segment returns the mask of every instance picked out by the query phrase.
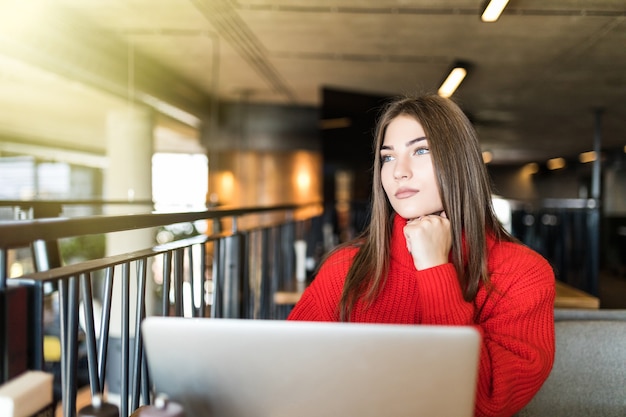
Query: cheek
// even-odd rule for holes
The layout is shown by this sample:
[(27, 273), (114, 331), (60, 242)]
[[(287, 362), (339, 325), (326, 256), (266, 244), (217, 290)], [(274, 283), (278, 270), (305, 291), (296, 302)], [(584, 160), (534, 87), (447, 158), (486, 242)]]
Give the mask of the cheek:
[(421, 176), (423, 180), (437, 188), (437, 181), (435, 173), (434, 168), (431, 161), (428, 161), (428, 162), (421, 166), (420, 168)]
[(383, 165), (383, 168), (381, 169), (380, 176), (381, 184), (386, 194), (387, 193), (388, 195), (388, 190), (391, 184), (393, 179), (391, 178), (389, 174), (390, 170), (388, 165)]
[(438, 189), (437, 182), (435, 177), (433, 177), (431, 184), (430, 191), (433, 201), (437, 201), (440, 205), (441, 203), (441, 196)]

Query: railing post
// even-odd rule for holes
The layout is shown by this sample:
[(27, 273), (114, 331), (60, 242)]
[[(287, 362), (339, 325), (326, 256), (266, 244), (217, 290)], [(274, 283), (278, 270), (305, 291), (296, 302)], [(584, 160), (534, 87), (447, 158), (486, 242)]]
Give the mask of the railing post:
[[(132, 391), (132, 402), (131, 411), (135, 410), (140, 406), (141, 388), (141, 383), (146, 384), (146, 380), (142, 380), (143, 354), (143, 344), (141, 334), (141, 323), (146, 315), (145, 310), (145, 306), (147, 271), (147, 259), (142, 258), (137, 261), (137, 274), (138, 284), (136, 305), (134, 337), (133, 366), (132, 383), (131, 387)], [(147, 405), (149, 402), (149, 398), (143, 398)]]
[(272, 296), (275, 291), (273, 288), (273, 264), (271, 255), (274, 251), (272, 249), (273, 247), (270, 242), (270, 237), (274, 228), (263, 228), (261, 235), (261, 254), (260, 252), (261, 266), (260, 303), (259, 314), (261, 319), (268, 319), (272, 318), (273, 304)]
[(8, 277), (8, 250), (5, 248), (1, 248), (0, 251), (0, 291), (6, 289), (6, 285)]
[(107, 356), (109, 341), (109, 332), (111, 313), (114, 273), (115, 267), (111, 266), (106, 268), (105, 277), (102, 306), (101, 325), (99, 339), (99, 358), (98, 362), (99, 366), (98, 374), (99, 378), (100, 387), (104, 387), (105, 383), (108, 356)]
[(591, 198), (588, 205), (589, 212), (588, 216), (589, 246), (590, 268), (587, 289), (591, 294), (597, 296), (598, 292), (600, 245), (600, 238), (601, 196), (601, 147), (602, 137), (601, 120), (604, 109), (598, 107), (594, 112), (595, 119), (593, 148), (597, 159), (593, 160), (592, 175)]
[(174, 272), (173, 276), (174, 300), (175, 316), (182, 317), (184, 316), (183, 296), (182, 298), (183, 291), (184, 269), (184, 249), (176, 249), (174, 252)]
[(120, 372), (120, 416), (125, 417), (129, 415), (129, 380), (130, 358), (129, 352), (130, 340), (130, 323), (129, 319), (130, 315), (130, 264), (127, 262), (122, 265), (122, 302), (121, 325), (121, 359), (120, 363), (121, 367)]
[(200, 298), (199, 312), (198, 317), (206, 317), (206, 307), (205, 294), (206, 272), (207, 264), (206, 260), (207, 254), (206, 243), (200, 243), (200, 263), (199, 272), (200, 276), (198, 278), (200, 282), (199, 286)]
[[(282, 309), (282, 306), (277, 306), (274, 302), (273, 296), (280, 288), (284, 288), (285, 286), (283, 282), (282, 259), (282, 254), (280, 250), (273, 250), (270, 255), (271, 271), (271, 279), (270, 283), (271, 287), (270, 292), (271, 294), (272, 318), (280, 318)], [(283, 231), (281, 225), (273, 228), (271, 235), (269, 237), (269, 242), (268, 246), (274, 248), (281, 248), (281, 238)]]
[(8, 273), (7, 258), (8, 249), (2, 248), (0, 250), (0, 340), (3, 340), (0, 344), (0, 385), (9, 379), (8, 372), (9, 362), (8, 353), (8, 340), (7, 327), (8, 313), (6, 304), (7, 290), (6, 282)]
[(293, 221), (288, 221), (281, 228), (280, 244), (283, 268), (281, 272), (280, 285), (284, 287), (289, 285), (295, 278), (294, 271), (295, 273), (295, 253), (293, 244), (295, 240), (295, 227)]
[(96, 395), (101, 393), (101, 388), (100, 381), (98, 377), (97, 360), (95, 325), (93, 310), (93, 297), (90, 274), (84, 273), (79, 276), (83, 303), (84, 322), (85, 326), (84, 330), (85, 334), (88, 363), (88, 371), (92, 398)]
[(193, 246), (189, 246), (186, 250), (187, 251), (188, 267), (188, 273), (190, 290), (189, 292), (190, 296), (188, 310), (190, 313), (190, 317), (197, 317), (195, 302), (195, 292), (196, 292), (194, 272), (194, 265)]
[(170, 303), (169, 296), (171, 283), (172, 257), (172, 251), (168, 251), (163, 254), (163, 267), (162, 306), (162, 316), (170, 316)]
[(214, 242), (213, 265), (212, 271), (213, 291), (213, 297), (211, 311), (211, 317), (216, 318), (221, 318), (224, 316), (223, 309), (223, 295), (224, 281), (225, 263), (226, 265), (224, 247), (226, 238), (219, 238)]
[(76, 277), (70, 277), (69, 279), (63, 280), (59, 283), (60, 327), (61, 332), (60, 336), (61, 342), (61, 370), (63, 413), (64, 417), (71, 417), (75, 415), (76, 401), (76, 379), (78, 352), (77, 340), (78, 324), (78, 282)]
[(241, 277), (239, 281), (240, 285), (240, 295), (239, 318), (252, 318), (254, 309), (254, 294), (250, 282), (253, 278), (253, 273), (252, 269), (254, 264), (251, 257), (254, 256), (252, 252), (254, 244), (253, 241), (254, 237), (253, 232), (244, 232), (246, 233), (241, 233), (240, 256)]
[(44, 370), (43, 332), (44, 326), (44, 284), (40, 282), (36, 282), (29, 290), (29, 300), (28, 305), (30, 310), (28, 316), (29, 317), (28, 324), (31, 330), (28, 334), (30, 351), (29, 358), (29, 369)]
[(242, 261), (241, 257), (243, 240), (241, 234), (234, 234), (223, 239), (223, 257), (224, 267), (223, 272), (222, 303), (223, 318), (241, 318), (241, 308), (243, 280)]

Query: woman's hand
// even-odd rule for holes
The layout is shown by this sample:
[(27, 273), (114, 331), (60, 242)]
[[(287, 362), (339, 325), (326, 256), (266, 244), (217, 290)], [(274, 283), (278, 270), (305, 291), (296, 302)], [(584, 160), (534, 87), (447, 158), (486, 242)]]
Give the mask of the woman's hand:
[(421, 270), (448, 263), (448, 257), (452, 243), (452, 239), (450, 229), (450, 223), (444, 211), (439, 215), (435, 214), (424, 216), (408, 221), (404, 229), (404, 234), (407, 243), (407, 247), (413, 258), (416, 269)]

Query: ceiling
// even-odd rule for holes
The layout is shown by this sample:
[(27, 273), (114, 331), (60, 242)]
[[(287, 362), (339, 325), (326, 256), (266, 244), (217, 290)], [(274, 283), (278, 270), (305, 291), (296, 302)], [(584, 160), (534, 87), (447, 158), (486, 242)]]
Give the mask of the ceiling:
[(0, 0), (0, 133), (19, 142), (55, 141), (58, 145), (97, 153), (103, 150), (104, 113), (133, 98), (147, 102), (156, 98), (194, 116), (168, 131), (195, 150), (193, 129), (183, 128), (211, 118), (205, 113), (218, 100), (319, 107), (322, 87), (382, 96), (435, 91), (455, 60), (468, 61), (472, 65), (470, 73), (453, 97), (475, 122), (483, 149), (492, 151), (494, 164), (541, 162), (554, 157), (572, 158), (593, 148), (594, 128), (600, 126), (602, 148), (623, 151), (626, 144), (626, 0), (512, 0), (496, 23), (480, 22), (482, 0), (59, 0), (38, 1)]

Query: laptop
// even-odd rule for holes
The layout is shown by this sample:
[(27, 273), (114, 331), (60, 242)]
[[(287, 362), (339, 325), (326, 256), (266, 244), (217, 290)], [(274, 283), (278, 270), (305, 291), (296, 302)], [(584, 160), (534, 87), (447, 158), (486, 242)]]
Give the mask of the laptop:
[(147, 317), (142, 324), (142, 333), (150, 377), (156, 394), (163, 394), (182, 405), (187, 417), (397, 417), (439, 416), (468, 417), (473, 416), (480, 341), (480, 334), (472, 327), (420, 326), (381, 324), (328, 323), (291, 321), (164, 317)]

